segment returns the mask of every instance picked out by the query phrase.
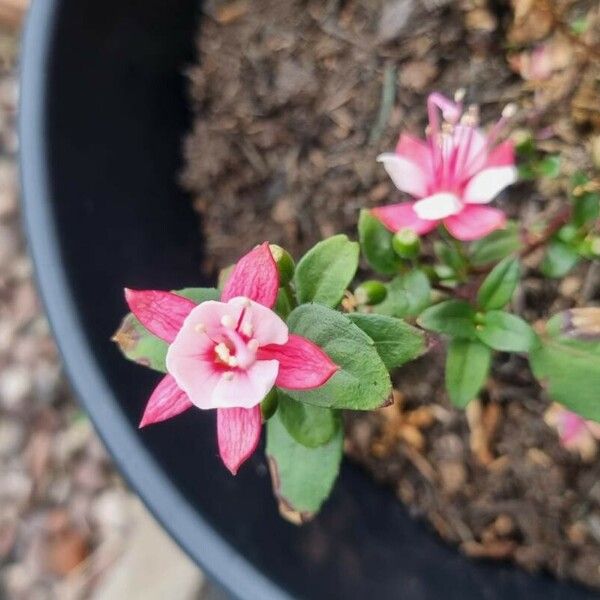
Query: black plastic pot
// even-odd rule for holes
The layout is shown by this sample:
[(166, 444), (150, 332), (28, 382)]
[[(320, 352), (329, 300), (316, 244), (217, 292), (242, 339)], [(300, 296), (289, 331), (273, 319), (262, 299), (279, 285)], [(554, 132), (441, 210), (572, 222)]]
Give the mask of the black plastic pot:
[(203, 568), (236, 597), (263, 600), (293, 596), (309, 598), (439, 599), (444, 598), (526, 599), (591, 598), (590, 592), (543, 577), (532, 577), (515, 568), (469, 561), (437, 540), (424, 524), (413, 521), (388, 490), (380, 489), (358, 470), (346, 465), (333, 496), (318, 520), (299, 529), (280, 519), (271, 493), (268, 473), (260, 453), (233, 479), (216, 457), (214, 415), (197, 411), (140, 432), (136, 425), (157, 376), (123, 360), (109, 338), (125, 309), (122, 286), (170, 289), (204, 283), (199, 268), (203, 245), (188, 200), (175, 184), (180, 162), (180, 140), (188, 125), (182, 70), (193, 58), (193, 39), (198, 11), (197, 0), (34, 0), (24, 42), (21, 119), (22, 164), (26, 224), (41, 290), (70, 378), (83, 404), (125, 476), (172, 535)]

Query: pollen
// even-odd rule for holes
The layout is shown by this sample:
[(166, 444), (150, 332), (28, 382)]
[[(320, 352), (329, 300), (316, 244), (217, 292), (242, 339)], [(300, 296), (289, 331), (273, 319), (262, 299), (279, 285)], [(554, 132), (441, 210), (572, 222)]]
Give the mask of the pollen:
[(231, 358), (230, 351), (226, 344), (220, 343), (214, 347), (216, 356), (224, 363), (228, 364)]
[(232, 329), (235, 327), (236, 323), (234, 318), (230, 315), (225, 315), (221, 318), (221, 322), (220, 320), (222, 326), (227, 328)]
[(251, 352), (255, 352), (259, 349), (259, 344), (258, 340), (254, 339), (248, 340), (247, 347)]

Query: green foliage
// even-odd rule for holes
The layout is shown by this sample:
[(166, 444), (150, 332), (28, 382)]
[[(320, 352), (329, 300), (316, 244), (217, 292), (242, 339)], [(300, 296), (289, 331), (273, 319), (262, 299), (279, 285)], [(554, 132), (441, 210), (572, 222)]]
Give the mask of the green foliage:
[(522, 245), (517, 225), (514, 221), (510, 221), (504, 229), (497, 230), (481, 239), (471, 243), (469, 249), (469, 258), (472, 265), (477, 266), (482, 266), (496, 262), (510, 255), (519, 251)]
[(579, 262), (580, 258), (579, 254), (575, 248), (568, 244), (556, 238), (550, 241), (540, 268), (542, 272), (546, 277), (553, 278), (562, 278)]
[(387, 295), (387, 289), (385, 285), (379, 281), (373, 280), (362, 282), (355, 290), (353, 295), (359, 305), (374, 305), (379, 304), (384, 301)]
[(518, 164), (519, 177), (523, 180), (533, 180), (545, 177), (554, 179), (560, 175), (561, 161), (559, 155), (546, 154), (538, 150), (535, 144), (533, 137), (529, 136), (516, 145), (517, 155), (519, 159)]
[(534, 375), (547, 390), (550, 397), (585, 418), (600, 421), (600, 403), (599, 399), (600, 381), (600, 308), (586, 308), (566, 311), (552, 318), (547, 324), (545, 330), (540, 337), (540, 342), (530, 353), (530, 361)]
[(417, 319), (418, 324), (425, 329), (448, 335), (454, 338), (461, 338), (474, 339), (476, 336), (475, 321), (475, 310), (468, 302), (460, 300), (447, 300), (426, 309)]
[(447, 354), (445, 376), (446, 388), (453, 405), (463, 409), (479, 392), (485, 383), (489, 372), (491, 360), (491, 349), (477, 340), (460, 339), (454, 338), (449, 344)]
[(262, 401), (260, 405), (261, 412), (262, 418), (264, 422), (268, 421), (275, 413), (277, 411), (279, 402), (277, 388), (273, 388), (265, 397)]
[(318, 243), (304, 255), (297, 265), (294, 277), (295, 287), (299, 303), (315, 302), (333, 308), (339, 305), (345, 291), (354, 277), (357, 269), (360, 249), (358, 243), (352, 242), (344, 235), (336, 235)]
[(528, 352), (536, 343), (536, 336), (529, 324), (519, 317), (515, 315), (505, 312), (496, 310), (492, 310), (484, 314), (476, 328), (477, 337), (488, 346), (495, 350), (509, 352)]
[(315, 304), (307, 304), (294, 309), (288, 320), (290, 331), (308, 338), (316, 343), (340, 368), (325, 385), (313, 390), (299, 391), (286, 390), (286, 394), (295, 400), (329, 408), (343, 408), (357, 410), (370, 410), (381, 406), (386, 403), (391, 393), (391, 381), (387, 370), (377, 351), (374, 341), (345, 315), (321, 305)]
[(572, 195), (573, 209), (572, 222), (577, 227), (581, 227), (589, 224), (593, 224), (600, 216), (600, 194), (596, 191), (587, 191), (586, 186), (589, 182), (589, 178), (582, 172), (575, 174), (572, 180)]
[(408, 362), (417, 358), (427, 351), (427, 342), (425, 334), (420, 330), (399, 319), (377, 314), (352, 313), (347, 316), (374, 341), (376, 349), (388, 370), (399, 367)]
[(398, 256), (393, 249), (392, 242), (394, 235), (376, 218), (372, 214), (369, 210), (363, 209), (360, 213), (358, 228), (360, 245), (363, 253), (367, 261), (372, 268), (379, 273), (386, 275), (392, 275), (397, 273), (402, 264), (402, 260)]
[[(165, 360), (168, 347), (167, 343), (149, 332), (130, 312), (125, 317), (113, 338), (126, 358), (143, 366), (162, 372), (166, 372)], [(220, 296), (219, 291), (213, 288), (187, 288), (173, 292), (198, 303), (208, 300), (218, 300)]]
[(392, 246), (395, 253), (401, 258), (409, 260), (417, 258), (421, 249), (421, 241), (419, 236), (411, 229), (402, 229), (394, 234), (392, 241)]
[(381, 303), (373, 307), (374, 311), (380, 314), (397, 317), (408, 317), (417, 315), (431, 302), (431, 287), (428, 276), (421, 270), (417, 269), (413, 269), (405, 274), (399, 275), (393, 279), (386, 285), (387, 291), (386, 299)]
[(124, 356), (128, 359), (141, 365), (162, 372), (166, 372), (165, 360), (168, 347), (167, 343), (147, 331), (133, 314), (128, 313), (117, 330), (112, 339), (116, 342)]
[(519, 261), (515, 258), (507, 257), (495, 266), (482, 283), (477, 296), (478, 305), (483, 309), (488, 310), (502, 308), (510, 302), (520, 278), (521, 272)]
[(292, 281), (295, 270), (295, 262), (289, 253), (279, 245), (271, 244), (270, 243), (269, 248), (278, 269), (280, 280), (280, 286), (285, 286)]
[(292, 399), (282, 391), (278, 389), (279, 406), (278, 413), (281, 420), (288, 432), (298, 443), (311, 448), (321, 446), (329, 442), (341, 426), (340, 418), (336, 411), (296, 401)]
[(266, 453), (268, 458), (274, 492), (278, 500), (281, 515), (299, 525), (311, 519), (319, 510), (322, 504), (329, 495), (337, 477), (342, 456), (343, 440), (343, 430), (339, 426), (334, 435), (326, 444), (314, 448), (310, 448), (298, 442), (287, 430), (278, 411), (267, 423), (267, 438)]

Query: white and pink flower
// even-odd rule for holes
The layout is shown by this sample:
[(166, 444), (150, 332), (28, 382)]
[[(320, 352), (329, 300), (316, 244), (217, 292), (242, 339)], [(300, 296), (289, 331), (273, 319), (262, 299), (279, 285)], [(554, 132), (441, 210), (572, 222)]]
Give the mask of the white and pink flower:
[(409, 228), (419, 235), (428, 233), (442, 222), (452, 236), (464, 242), (478, 239), (505, 225), (506, 217), (501, 210), (487, 206), (504, 188), (517, 180), (513, 143), (509, 140), (497, 145), (497, 138), (513, 109), (508, 106), (499, 122), (486, 134), (479, 128), (476, 112), (472, 110), (463, 112), (462, 101), (454, 102), (435, 92), (428, 97), (429, 125), (425, 141), (403, 133), (394, 153), (384, 153), (378, 157), (397, 188), (413, 197), (415, 201), (375, 208), (371, 211), (387, 228), (394, 232)]
[(166, 360), (168, 373), (153, 391), (139, 427), (169, 419), (194, 406), (203, 409), (217, 409), (217, 427), (219, 450), (224, 463), (233, 474), (255, 450), (260, 438), (262, 423), (260, 403), (274, 386), (292, 390), (312, 389), (325, 384), (338, 368), (322, 350), (306, 338), (290, 333), (286, 324), (273, 310), (279, 288), (279, 274), (268, 244), (264, 243), (251, 251), (237, 263), (221, 295), (221, 301), (208, 301), (198, 304), (171, 292), (126, 290), (126, 300), (132, 312), (149, 331), (169, 344)]

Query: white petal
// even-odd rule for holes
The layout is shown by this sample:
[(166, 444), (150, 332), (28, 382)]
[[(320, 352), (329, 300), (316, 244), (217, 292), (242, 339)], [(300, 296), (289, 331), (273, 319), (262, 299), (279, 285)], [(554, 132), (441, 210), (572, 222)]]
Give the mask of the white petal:
[(429, 220), (436, 220), (443, 219), (449, 216), (459, 213), (463, 207), (458, 197), (452, 193), (444, 192), (434, 194), (416, 202), (412, 207), (419, 218)]
[(427, 176), (424, 170), (415, 162), (399, 155), (394, 153), (385, 153), (377, 156), (377, 161), (383, 163), (385, 169), (395, 185), (398, 189), (418, 198), (427, 195)]
[(501, 167), (490, 167), (481, 171), (470, 180), (465, 189), (463, 195), (464, 202), (475, 204), (484, 204), (488, 203), (502, 191), (506, 187), (515, 182), (517, 178), (517, 169), (513, 166), (505, 166)]

